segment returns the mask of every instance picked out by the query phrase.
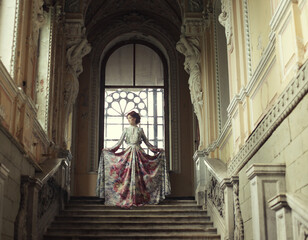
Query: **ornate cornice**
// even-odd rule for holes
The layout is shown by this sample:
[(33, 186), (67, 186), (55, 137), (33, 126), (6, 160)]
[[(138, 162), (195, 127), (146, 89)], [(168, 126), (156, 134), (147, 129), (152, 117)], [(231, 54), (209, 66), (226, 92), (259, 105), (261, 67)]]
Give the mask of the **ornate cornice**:
[(241, 169), (245, 165), (258, 149), (260, 149), (263, 144), (274, 131), (277, 127), (287, 116), (308, 92), (308, 67), (307, 69), (308, 62), (306, 62), (299, 71), (297, 75), (289, 84), (277, 100), (276, 103), (266, 115), (256, 128), (247, 141), (235, 156), (230, 162), (228, 166), (228, 175), (231, 176), (237, 174)]

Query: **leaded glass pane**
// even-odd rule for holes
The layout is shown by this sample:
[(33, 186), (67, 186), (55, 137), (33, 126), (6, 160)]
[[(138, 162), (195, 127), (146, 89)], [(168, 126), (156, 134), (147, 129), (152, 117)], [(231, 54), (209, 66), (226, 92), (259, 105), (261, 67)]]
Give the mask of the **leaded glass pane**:
[(163, 76), (163, 65), (161, 60), (157, 53), (155, 51), (148, 47), (140, 44), (136, 44), (136, 54), (135, 59), (136, 57), (135, 70), (136, 71), (135, 82), (136, 86), (162, 86), (164, 85)]
[[(114, 140), (118, 140), (125, 127), (129, 126), (126, 117), (127, 113), (133, 110), (140, 113), (141, 119), (140, 127), (142, 127), (151, 144), (164, 148), (164, 124), (157, 125), (157, 118), (161, 119), (162, 122), (164, 118), (163, 112), (158, 116), (156, 108), (163, 108), (164, 90), (162, 89), (112, 89), (106, 89), (105, 94), (105, 119), (104, 148), (111, 147), (116, 143)], [(145, 145), (141, 146), (150, 154)], [(123, 145), (120, 149), (123, 149), (127, 146)], [(152, 108), (151, 112), (147, 111)]]
[(133, 44), (129, 44), (124, 46), (123, 46), (118, 49), (114, 52), (112, 54), (109, 58), (106, 65), (105, 81), (105, 85), (108, 86), (112, 85), (125, 86), (125, 85), (132, 86), (133, 84), (133, 65), (134, 67), (133, 58)]

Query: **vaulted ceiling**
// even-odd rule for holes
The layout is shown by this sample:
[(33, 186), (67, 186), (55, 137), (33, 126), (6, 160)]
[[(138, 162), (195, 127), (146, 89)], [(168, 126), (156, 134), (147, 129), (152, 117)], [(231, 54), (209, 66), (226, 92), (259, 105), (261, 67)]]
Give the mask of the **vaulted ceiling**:
[(157, 36), (161, 35), (175, 43), (179, 39), (181, 24), (181, 6), (177, 0), (86, 0), (83, 7), (84, 11), (85, 26), (87, 31), (87, 35), (88, 41), (92, 44), (109, 36), (113, 38), (120, 34), (131, 32), (138, 32), (146, 35)]

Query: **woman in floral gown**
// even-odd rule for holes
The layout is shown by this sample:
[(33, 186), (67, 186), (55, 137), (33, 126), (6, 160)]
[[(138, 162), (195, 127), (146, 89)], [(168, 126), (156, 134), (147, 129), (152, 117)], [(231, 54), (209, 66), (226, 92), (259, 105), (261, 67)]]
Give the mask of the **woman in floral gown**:
[[(97, 196), (105, 199), (105, 205), (115, 205), (125, 208), (129, 208), (133, 206), (140, 206), (146, 204), (156, 204), (165, 198), (166, 195), (170, 194), (170, 186), (164, 151), (151, 145), (144, 133), (143, 129), (137, 126), (140, 121), (140, 115), (133, 111), (127, 114), (127, 118), (130, 126), (125, 128), (120, 139), (116, 145), (109, 149), (103, 149), (101, 154), (98, 172), (96, 191)], [(154, 154), (154, 156), (146, 154), (140, 145), (143, 141), (146, 145)], [(128, 146), (124, 151), (116, 153), (124, 140)]]

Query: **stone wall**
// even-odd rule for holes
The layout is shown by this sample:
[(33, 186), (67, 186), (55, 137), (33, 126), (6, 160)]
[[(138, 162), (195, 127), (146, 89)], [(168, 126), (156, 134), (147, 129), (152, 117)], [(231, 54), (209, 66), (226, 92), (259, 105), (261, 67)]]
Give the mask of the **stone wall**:
[(308, 155), (308, 144), (306, 144), (308, 141), (308, 95), (306, 95), (290, 114), (278, 127), (264, 144), (239, 173), (239, 183), (240, 189), (239, 193), (240, 203), (245, 231), (245, 239), (253, 239), (253, 235), (252, 212), (254, 208), (251, 203), (251, 196), (250, 183), (247, 176), (246, 170), (254, 163), (284, 163), (286, 166), (286, 173), (285, 177), (286, 181), (286, 191), (292, 193), (300, 193), (308, 196), (308, 177), (307, 173), (308, 165), (307, 159)]
[(20, 201), (20, 191), (21, 175), (25, 175), (34, 176), (35, 169), (29, 162), (24, 155), (20, 152), (18, 148), (7, 136), (4, 131), (0, 130), (0, 163), (4, 165), (9, 171), (8, 177), (4, 183), (4, 193), (0, 193), (3, 197), (3, 212), (2, 221), (2, 234), (0, 237), (0, 239), (5, 240), (10, 240), (14, 239), (14, 223), (19, 209)]

